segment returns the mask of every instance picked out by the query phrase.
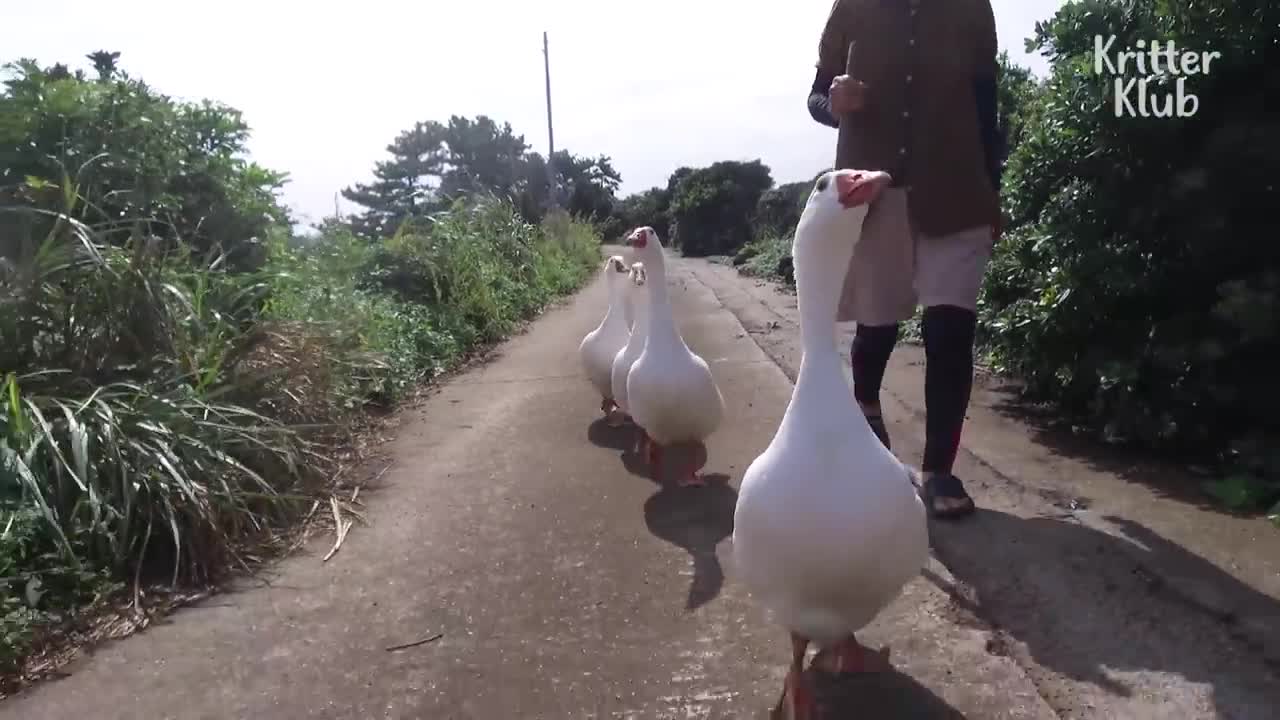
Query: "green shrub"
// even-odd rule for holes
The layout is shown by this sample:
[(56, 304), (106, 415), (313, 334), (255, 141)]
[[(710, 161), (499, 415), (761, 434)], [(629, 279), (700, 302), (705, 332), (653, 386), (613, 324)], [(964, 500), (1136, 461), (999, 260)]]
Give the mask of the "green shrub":
[(273, 288), (264, 316), (270, 325), (291, 328), (290, 336), (311, 338), (293, 343), (295, 348), (317, 343), (347, 350), (326, 359), (308, 358), (308, 352), (290, 352), (285, 367), (306, 367), (307, 378), (277, 378), (276, 382), (296, 387), (325, 378), (325, 388), (309, 388), (309, 394), (326, 403), (328, 416), (339, 416), (362, 407), (366, 401), (395, 402), (419, 382), (447, 370), (475, 346), (500, 339), (555, 298), (578, 288), (599, 258), (599, 239), (590, 225), (560, 215), (547, 218), (542, 226), (528, 224), (510, 204), (490, 200), (458, 203), (450, 210), (405, 223), (397, 234), (374, 245), (339, 226), (329, 228), (321, 238), (299, 249), (282, 242), (273, 245), (267, 267)]
[(674, 175), (670, 184), (673, 188), (670, 204), (672, 246), (677, 247), (687, 256), (698, 256), (732, 254), (752, 239), (752, 221), (760, 196), (773, 185), (768, 168), (758, 160), (749, 162), (728, 161)]
[[(1051, 55), (1054, 71), (1027, 114), (1020, 145), (1010, 159), (1005, 206), (1013, 226), (997, 249), (981, 306), (996, 365), (1025, 379), (1030, 397), (1055, 403), (1065, 417), (1106, 437), (1190, 455), (1210, 455), (1238, 466), (1256, 479), (1241, 506), (1275, 499), (1280, 471), (1280, 428), (1274, 408), (1280, 405), (1280, 382), (1272, 369), (1280, 344), (1280, 245), (1268, 239), (1278, 195), (1272, 171), (1280, 162), (1280, 144), (1265, 108), (1280, 89), (1280, 67), (1272, 60), (1280, 43), (1280, 6), (1259, 2), (1092, 1), (1067, 3), (1051, 21), (1038, 25), (1035, 45)], [(1179, 48), (1222, 52), (1209, 74), (1190, 77), (1187, 89), (1200, 97), (1199, 113), (1187, 118), (1115, 117), (1112, 78), (1092, 74), (1094, 36), (1114, 35), (1117, 49), (1155, 38), (1176, 41)], [(1160, 93), (1172, 90), (1171, 78), (1158, 79)]]
[(0, 98), (0, 443), (0, 675), (13, 671), (46, 631), (128, 584), (205, 585), (286, 545), (303, 511), (330, 492), (330, 457), (370, 403), (390, 404), (486, 342), (499, 339), (558, 295), (577, 289), (599, 260), (599, 238), (591, 226), (561, 215), (531, 226), (509, 204), (463, 198), (448, 211), (409, 223), (393, 238), (371, 244), (332, 222), (313, 243), (293, 238), (274, 194), (281, 179), (242, 158), (247, 132), (234, 111), (210, 104), (178, 105), (115, 70), (113, 57), (102, 54), (98, 79), (21, 62)]
[(783, 271), (784, 261), (790, 258), (792, 243), (791, 235), (785, 236), (767, 236), (759, 237), (746, 244), (735, 258), (735, 262), (744, 275), (782, 280), (790, 284), (794, 284), (794, 277), (788, 279)]
[(7, 246), (21, 248), (0, 262), (0, 521), (6, 637), (0, 643), (0, 665), (11, 665), (29, 634), (20, 625), (64, 612), (103, 590), (107, 579), (123, 579), (147, 569), (180, 581), (207, 582), (219, 576), (247, 542), (269, 542), (296, 506), (306, 444), (287, 427), (238, 403), (232, 375), (252, 344), (252, 322), (264, 288), (252, 275), (230, 275), (221, 255), (207, 263), (145, 235), (129, 234), (120, 240), (62, 213), (0, 205), (0, 212), (30, 232), (19, 239), (6, 234)]
[[(29, 59), (3, 66), (8, 76), (0, 99), (0, 202), (32, 204), (52, 210), (65, 209), (61, 195), (64, 173), (71, 172), (83, 197), (94, 200), (76, 207), (76, 217), (91, 223), (145, 222), (145, 234), (167, 241), (179, 240), (203, 253), (213, 250), (228, 255), (227, 262), (250, 268), (262, 260), (258, 244), (272, 228), (287, 222), (287, 213), (275, 197), (287, 177), (257, 165), (244, 158), (249, 131), (238, 110), (213, 102), (177, 102), (116, 67), (116, 54), (94, 53), (99, 76), (92, 78), (59, 65), (44, 68)], [(47, 182), (25, 183), (28, 177)]]

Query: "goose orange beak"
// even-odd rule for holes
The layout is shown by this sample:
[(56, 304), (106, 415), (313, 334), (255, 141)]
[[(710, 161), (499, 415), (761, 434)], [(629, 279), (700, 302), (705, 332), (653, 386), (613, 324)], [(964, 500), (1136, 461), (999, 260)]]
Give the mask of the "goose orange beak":
[(891, 178), (887, 173), (880, 171), (858, 171), (851, 173), (839, 173), (835, 179), (838, 196), (843, 207), (849, 209), (873, 202), (882, 190), (890, 184)]

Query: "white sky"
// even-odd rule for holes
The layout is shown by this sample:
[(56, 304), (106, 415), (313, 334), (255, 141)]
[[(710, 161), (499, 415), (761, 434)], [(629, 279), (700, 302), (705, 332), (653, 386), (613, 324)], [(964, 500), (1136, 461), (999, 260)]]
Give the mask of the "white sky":
[[(804, 107), (820, 31), (831, 0), (763, 3), (746, 0), (526, 0), (359, 0), (336, 10), (296, 0), (225, 0), (213, 4), (152, 0), (65, 0), (45, 3), (7, 3), (0, 26), (0, 62), (24, 57), (87, 68), (83, 55), (98, 49), (120, 51), (122, 68), (164, 92), (183, 99), (213, 98), (242, 110), (253, 131), (252, 154), (261, 164), (292, 174), (284, 198), (308, 223), (332, 212), (336, 190), (366, 178), (392, 138), (415, 121), (484, 114), (509, 123), (544, 155), (547, 145), (541, 31), (549, 31), (556, 146), (581, 155), (608, 154), (623, 177), (623, 195), (663, 184), (676, 166), (701, 166), (723, 159), (763, 159), (779, 183), (807, 178), (831, 160), (835, 132), (813, 122)], [(993, 0), (1001, 46), (1017, 61), (1042, 74), (1046, 62), (1022, 49), (1036, 21), (1050, 18), (1062, 0)]]

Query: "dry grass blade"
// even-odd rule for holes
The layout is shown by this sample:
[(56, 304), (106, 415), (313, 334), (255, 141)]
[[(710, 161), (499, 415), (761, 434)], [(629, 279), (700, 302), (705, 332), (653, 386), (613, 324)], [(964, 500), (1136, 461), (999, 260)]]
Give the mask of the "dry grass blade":
[(434, 642), (443, 638), (443, 633), (437, 633), (433, 635), (420, 640), (409, 643), (387, 647), (385, 650), (389, 652), (412, 648), (415, 647)]
[(331, 507), (335, 521), (336, 535), (335, 543), (321, 561), (326, 562), (332, 558), (339, 550), (344, 540), (354, 521), (343, 518), (341, 512), (336, 496), (330, 496)]

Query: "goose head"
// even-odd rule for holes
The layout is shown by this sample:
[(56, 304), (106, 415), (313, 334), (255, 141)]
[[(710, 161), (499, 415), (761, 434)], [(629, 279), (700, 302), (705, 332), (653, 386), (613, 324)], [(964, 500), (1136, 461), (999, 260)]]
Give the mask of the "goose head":
[[(826, 172), (817, 179), (802, 213), (795, 238), (796, 252), (809, 243), (819, 242), (828, 238), (857, 238), (863, 221), (871, 204), (891, 182), (891, 178), (886, 172), (844, 169)], [(820, 252), (815, 247), (811, 252)]]
[(646, 280), (646, 274), (644, 266), (642, 262), (636, 262), (631, 265), (630, 277), (634, 285), (642, 288)]
[(662, 262), (663, 246), (655, 230), (647, 225), (635, 229), (625, 240), (625, 244), (633, 249), (635, 256), (645, 264), (653, 266)]
[(629, 270), (623, 257), (619, 255), (613, 255), (608, 258), (603, 269), (605, 273), (607, 286), (611, 294), (625, 286), (620, 283), (621, 279), (629, 274)]

